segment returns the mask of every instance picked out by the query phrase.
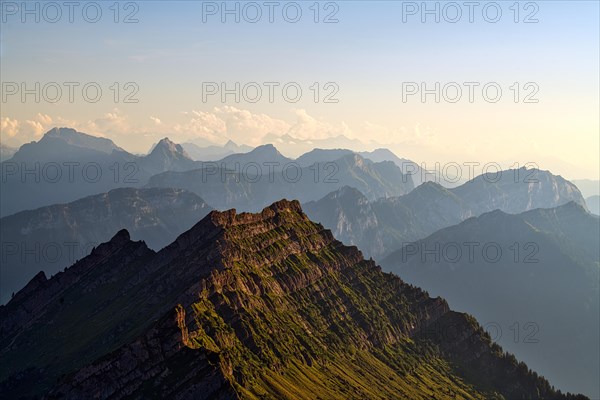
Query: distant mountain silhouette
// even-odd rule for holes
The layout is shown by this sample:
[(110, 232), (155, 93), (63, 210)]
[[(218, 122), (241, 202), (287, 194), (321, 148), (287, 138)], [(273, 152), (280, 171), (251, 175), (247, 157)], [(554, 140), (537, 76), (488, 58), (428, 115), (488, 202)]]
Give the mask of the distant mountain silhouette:
[(571, 183), (546, 171), (521, 169), (504, 171), (498, 176), (482, 175), (454, 189), (447, 189), (436, 183), (428, 182), (419, 186), (411, 192), (399, 197), (385, 198), (367, 202), (352, 190), (346, 189), (336, 193), (332, 193), (317, 201), (308, 202), (303, 206), (310, 217), (323, 224), (345, 243), (356, 245), (369, 256), (379, 259), (400, 247), (403, 243), (421, 239), (442, 228), (456, 224), (470, 217), (479, 215), (497, 209), (512, 213), (518, 213), (541, 207), (554, 207), (573, 201), (585, 208), (585, 201), (576, 187)]
[(195, 194), (178, 189), (147, 189), (121, 188), (103, 194), (90, 196), (70, 203), (52, 205), (29, 211), (20, 212), (0, 219), (0, 230), (2, 241), (2, 257), (0, 261), (0, 301), (4, 304), (10, 297), (11, 293), (20, 290), (30, 278), (42, 269), (48, 276), (55, 274), (79, 259), (87, 256), (93, 247), (110, 239), (114, 232), (124, 228), (130, 231), (132, 236), (138, 240), (144, 240), (152, 249), (160, 249), (175, 239), (178, 235), (192, 226), (194, 222), (206, 215), (211, 209), (202, 199)]
[(285, 157), (271, 144), (265, 144), (257, 147), (246, 153), (231, 154), (218, 161), (219, 168), (224, 165), (228, 168), (235, 169), (237, 163), (242, 169), (250, 163), (256, 164), (263, 168), (266, 163), (273, 163), (273, 168), (280, 170), (288, 163), (292, 162), (292, 159)]
[(410, 160), (396, 156), (390, 149), (380, 148), (370, 152), (359, 152), (364, 157), (370, 159), (376, 162), (387, 161), (391, 161), (400, 167), (404, 174), (410, 175), (416, 187), (427, 181), (433, 181), (440, 184), (445, 187), (452, 186), (457, 186), (448, 182), (447, 182), (438, 174), (423, 169), (416, 163)]
[[(304, 202), (321, 198), (329, 192), (347, 185), (357, 187), (370, 199), (395, 196), (409, 192), (414, 188), (409, 176), (404, 176), (396, 165), (391, 162), (374, 163), (356, 154), (349, 154), (328, 164), (299, 168), (299, 164), (285, 158), (272, 146), (261, 146), (251, 152), (243, 155), (233, 155), (215, 163), (207, 165), (202, 169), (184, 172), (167, 172), (153, 176), (148, 183), (147, 187), (173, 187), (185, 189), (196, 193), (217, 209), (238, 208), (245, 211), (257, 211), (280, 198), (287, 197), (298, 199)], [(265, 163), (279, 163), (284, 169), (277, 169), (275, 164)], [(229, 166), (221, 169), (221, 165)]]
[(379, 162), (390, 161), (397, 165), (404, 175), (410, 175), (415, 187), (427, 181), (432, 181), (440, 184), (445, 187), (454, 187), (459, 185), (445, 179), (440, 174), (433, 171), (427, 171), (423, 169), (416, 163), (410, 160), (396, 156), (390, 149), (381, 148), (368, 152), (357, 152), (347, 149), (322, 149), (316, 148), (295, 159), (300, 165), (308, 167), (316, 163), (326, 163), (339, 158), (345, 155), (357, 153), (364, 158), (374, 162)]
[(238, 145), (230, 140), (223, 146), (212, 145), (203, 147), (191, 142), (182, 143), (181, 145), (190, 156), (190, 157), (196, 161), (214, 161), (219, 160), (229, 155), (237, 153), (246, 153), (252, 150), (252, 147), (244, 145)]
[(160, 173), (166, 171), (183, 171), (193, 169), (197, 167), (197, 163), (189, 156), (182, 146), (173, 142), (167, 138), (164, 138), (156, 144), (150, 153), (139, 160), (140, 168), (149, 173), (152, 174)]
[(324, 163), (339, 159), (347, 155), (354, 154), (355, 152), (345, 149), (314, 149), (297, 158), (295, 161), (303, 167), (309, 167), (315, 164), (320, 163)]
[(159, 143), (150, 154), (140, 157), (127, 152), (117, 146), (110, 140), (89, 135), (67, 128), (54, 128), (49, 131), (38, 141), (23, 145), (11, 159), (0, 164), (2, 170), (3, 188), (0, 194), (0, 216), (5, 216), (21, 211), (59, 203), (70, 202), (85, 196), (101, 193), (120, 187), (138, 187), (144, 185), (152, 175), (169, 170), (178, 171), (199, 168), (197, 164), (187, 155), (183, 149), (166, 138)]

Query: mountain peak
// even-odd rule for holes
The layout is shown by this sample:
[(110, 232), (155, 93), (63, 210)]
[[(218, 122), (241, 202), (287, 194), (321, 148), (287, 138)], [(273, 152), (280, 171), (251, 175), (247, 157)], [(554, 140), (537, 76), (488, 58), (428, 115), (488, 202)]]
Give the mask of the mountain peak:
[(386, 148), (378, 148), (370, 152), (370, 154), (377, 155), (384, 157), (384, 156), (389, 158), (391, 158), (389, 159), (398, 158), (398, 156), (390, 150)]
[(129, 231), (125, 229), (121, 229), (107, 242), (101, 244), (97, 247), (92, 250), (91, 255), (106, 255), (124, 247), (131, 242)]
[(438, 191), (447, 191), (447, 189), (443, 186), (437, 182), (431, 181), (425, 181), (420, 185), (415, 188), (415, 191), (423, 192)]
[(262, 212), (262, 214), (268, 213), (268, 211), (272, 211), (278, 213), (278, 212), (287, 211), (303, 215), (303, 211), (300, 204), (299, 200), (291, 200), (283, 199), (276, 202), (265, 208)]
[(185, 151), (180, 144), (177, 144), (172, 141), (167, 137), (161, 139), (156, 145), (153, 150), (152, 153), (159, 151), (165, 150), (171, 153), (184, 153)]
[(152, 149), (150, 153), (146, 157), (156, 165), (163, 165), (163, 170), (176, 169), (174, 170), (181, 169), (179, 163), (185, 163), (192, 162), (192, 159), (181, 145), (173, 142), (167, 136), (158, 142)]
[(25, 297), (26, 296), (30, 293), (34, 292), (41, 285), (48, 281), (48, 280), (44, 271), (40, 271), (29, 281), (25, 287), (18, 292), (18, 295)]
[(266, 220), (287, 212), (293, 214), (302, 220), (306, 220), (307, 218), (302, 209), (299, 201), (283, 199), (266, 207), (259, 213), (237, 213), (236, 209), (232, 209), (224, 211), (213, 210), (205, 218), (213, 222), (214, 224), (223, 228)]
[(230, 139), (229, 139), (224, 146), (226, 148), (237, 148), (238, 146), (235, 142)]
[[(573, 200), (587, 210), (585, 201), (578, 188), (572, 183), (558, 175), (554, 175), (549, 171), (534, 168), (530, 169), (522, 168), (495, 172), (488, 172), (474, 178), (462, 185), (452, 189), (452, 192), (463, 198), (481, 198), (479, 208), (484, 211), (477, 210), (478, 214), (497, 208), (509, 213), (516, 213), (537, 208), (553, 208)], [(495, 195), (499, 191), (504, 192), (502, 197)]]
[(52, 142), (56, 142), (57, 139), (69, 145), (82, 148), (90, 149), (110, 154), (113, 151), (124, 151), (111, 140), (103, 137), (95, 136), (80, 132), (72, 128), (64, 127), (56, 127), (49, 130), (37, 143), (38, 145), (43, 144), (47, 145)]
[[(263, 144), (245, 153), (245, 147), (241, 149), (239, 148), (235, 149), (236, 153), (224, 157), (221, 161), (227, 163), (237, 163), (254, 162), (259, 163), (270, 162), (279, 163), (280, 165), (284, 164), (290, 160), (281, 154), (273, 144)], [(241, 153), (237, 152), (241, 150)]]
[(65, 127), (54, 127), (44, 134), (45, 137), (64, 137), (69, 135), (80, 134), (80, 133), (75, 130), (76, 129)]
[(266, 152), (270, 152), (279, 153), (279, 152), (275, 146), (273, 144), (269, 143), (268, 144), (264, 144), (256, 147), (253, 151), (253, 152), (257, 151)]
[(121, 229), (113, 236), (109, 242), (115, 244), (120, 245), (124, 244), (129, 241), (130, 241), (130, 235), (127, 229)]

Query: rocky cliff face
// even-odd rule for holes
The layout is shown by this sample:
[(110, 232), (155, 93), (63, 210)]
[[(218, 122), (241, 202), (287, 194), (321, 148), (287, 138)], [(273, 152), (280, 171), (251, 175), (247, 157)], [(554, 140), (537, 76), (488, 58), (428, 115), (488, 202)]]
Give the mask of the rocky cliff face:
[[(375, 262), (364, 260), (357, 248), (344, 246), (319, 224), (312, 223), (303, 213), (298, 202), (282, 200), (256, 214), (214, 211), (157, 254), (122, 232), (69, 269), (49, 280), (39, 277), (0, 310), (1, 347), (0, 396), (34, 395), (49, 398), (140, 398), (220, 399), (245, 398), (312, 399), (325, 396), (334, 399), (395, 398), (429, 399), (434, 395), (439, 399), (526, 398), (569, 398), (554, 391), (547, 382), (502, 352), (470, 317), (450, 311), (446, 302), (381, 271)], [(459, 327), (455, 336), (447, 336), (448, 327)]]

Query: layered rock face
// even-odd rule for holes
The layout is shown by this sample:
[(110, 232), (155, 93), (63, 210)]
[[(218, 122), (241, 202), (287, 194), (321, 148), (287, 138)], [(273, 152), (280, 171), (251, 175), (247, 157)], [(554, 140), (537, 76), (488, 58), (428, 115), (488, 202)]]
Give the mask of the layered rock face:
[(572, 398), (554, 391), (549, 383), (494, 345), (472, 317), (449, 310), (447, 303), (407, 284), (394, 275), (383, 273), (373, 261), (364, 260), (358, 248), (344, 246), (319, 224), (313, 223), (304, 215), (298, 202), (282, 200), (256, 214), (214, 211), (160, 252), (153, 252), (140, 242), (132, 242), (123, 230), (72, 267), (48, 280), (39, 276), (0, 310), (0, 397), (41, 396), (50, 399), (109, 398), (244, 399), (270, 398), (283, 399), (390, 399)]

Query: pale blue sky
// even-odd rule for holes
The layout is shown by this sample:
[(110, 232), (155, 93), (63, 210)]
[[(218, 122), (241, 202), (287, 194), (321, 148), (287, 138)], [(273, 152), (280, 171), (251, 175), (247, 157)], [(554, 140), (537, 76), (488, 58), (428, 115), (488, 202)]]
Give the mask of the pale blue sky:
[[(19, 16), (7, 15), (1, 26), (2, 82), (99, 82), (106, 92), (99, 103), (90, 104), (78, 99), (73, 103), (21, 102), (12, 98), (2, 104), (3, 142), (12, 145), (35, 139), (40, 130), (69, 122), (111, 138), (126, 149), (141, 151), (166, 134), (181, 142), (210, 132), (210, 140), (230, 138), (256, 146), (267, 131), (282, 134), (292, 127), (307, 139), (340, 134), (391, 146), (400, 155), (421, 161), (522, 160), (533, 161), (572, 178), (598, 177), (598, 135), (599, 10), (597, 1), (538, 1), (537, 24), (514, 23), (510, 8), (515, 2), (499, 2), (504, 15), (496, 25), (483, 20), (480, 6), (475, 12), (475, 23), (469, 23), (465, 14), (459, 23), (420, 22), (420, 15), (408, 17), (408, 23), (402, 23), (403, 2), (339, 1), (336, 24), (314, 23), (310, 2), (300, 2), (304, 14), (298, 24), (286, 23), (276, 9), (275, 22), (239, 23), (221, 23), (218, 16), (210, 16), (207, 23), (202, 23), (202, 1), (173, 2), (153, 1), (138, 2), (137, 24), (114, 23), (109, 1), (102, 3), (103, 17), (97, 24), (86, 23), (76, 11), (74, 23), (68, 23), (66, 15), (57, 23), (21, 23)], [(477, 98), (474, 104), (463, 101), (456, 104), (412, 101), (402, 104), (402, 82), (498, 82), (504, 90), (503, 100), (493, 105)], [(273, 102), (202, 102), (202, 81), (223, 82), (298, 82), (305, 91), (301, 101), (292, 105), (280, 98)], [(112, 82), (132, 82), (139, 86), (138, 104), (115, 104), (107, 91)], [(513, 104), (509, 87), (514, 82), (535, 82), (539, 87), (538, 104)], [(315, 104), (308, 88), (313, 82), (331, 82), (339, 85), (338, 104)], [(519, 2), (521, 21), (533, 8), (522, 10), (528, 2)], [(192, 111), (202, 112), (202, 118), (190, 119)], [(122, 19), (128, 10), (120, 10)]]

